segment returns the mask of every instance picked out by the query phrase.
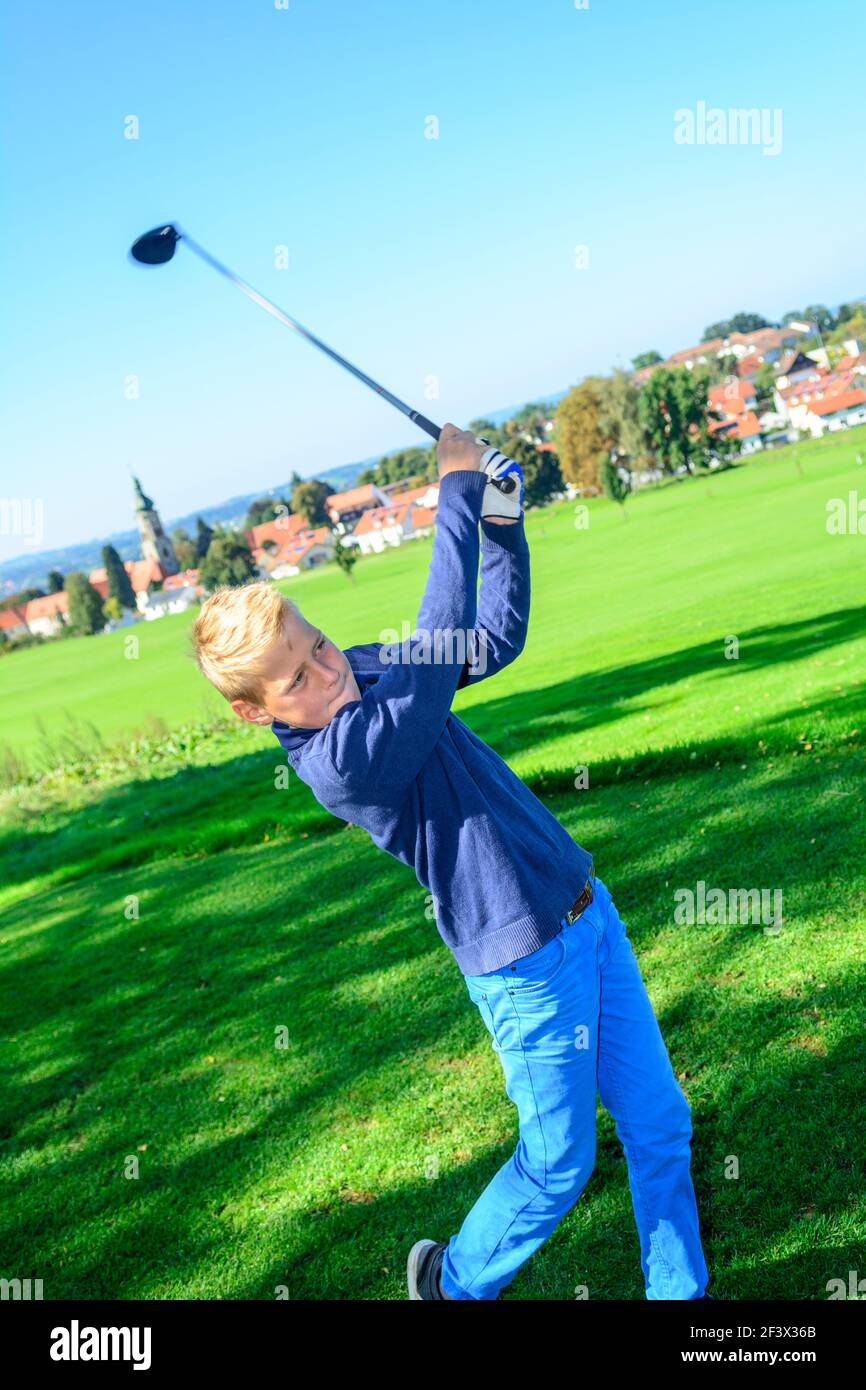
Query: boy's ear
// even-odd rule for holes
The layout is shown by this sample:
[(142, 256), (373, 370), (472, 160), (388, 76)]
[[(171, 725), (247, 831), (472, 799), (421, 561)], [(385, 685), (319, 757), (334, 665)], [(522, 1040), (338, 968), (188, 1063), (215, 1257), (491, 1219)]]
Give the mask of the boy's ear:
[(261, 725), (270, 725), (273, 717), (259, 706), (240, 699), (230, 700), (230, 706), (237, 716), (244, 720)]

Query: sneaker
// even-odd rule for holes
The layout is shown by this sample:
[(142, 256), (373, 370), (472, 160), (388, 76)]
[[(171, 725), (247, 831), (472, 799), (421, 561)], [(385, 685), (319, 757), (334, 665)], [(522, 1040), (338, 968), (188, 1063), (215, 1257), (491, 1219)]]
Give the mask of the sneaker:
[(419, 1301), (427, 1300), (452, 1301), (442, 1288), (440, 1281), (440, 1272), (442, 1260), (446, 1245), (429, 1239), (422, 1239), (415, 1243), (409, 1253), (407, 1265), (407, 1278), (409, 1299)]

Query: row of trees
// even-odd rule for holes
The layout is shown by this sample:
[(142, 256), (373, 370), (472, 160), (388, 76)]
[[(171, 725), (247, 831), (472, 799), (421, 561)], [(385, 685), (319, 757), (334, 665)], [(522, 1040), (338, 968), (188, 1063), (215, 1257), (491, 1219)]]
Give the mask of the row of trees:
[(616, 368), (610, 376), (589, 376), (562, 398), (556, 411), (554, 436), (562, 475), (586, 496), (605, 491), (612, 496), (617, 487), (612, 478), (621, 473), (631, 485), (637, 472), (655, 470), (671, 475), (683, 469), (689, 472), (729, 463), (734, 448), (732, 441), (710, 435), (710, 423), (719, 416), (709, 405), (710, 373), (697, 369), (659, 367), (640, 390), (629, 372)]

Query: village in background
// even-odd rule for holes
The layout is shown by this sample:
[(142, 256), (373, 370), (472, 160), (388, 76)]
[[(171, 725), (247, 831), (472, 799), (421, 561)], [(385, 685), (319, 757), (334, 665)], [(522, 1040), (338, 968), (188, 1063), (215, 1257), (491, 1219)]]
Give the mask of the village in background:
[[(529, 403), (500, 426), (481, 418), (468, 426), (521, 463), (526, 487), (525, 507), (602, 493), (622, 504), (631, 491), (671, 476), (727, 467), (756, 452), (866, 423), (866, 301), (855, 301), (832, 312), (820, 305), (784, 316), (781, 326), (769, 325), (758, 315), (740, 314), (707, 330), (701, 343), (667, 357), (648, 351), (634, 360), (632, 371), (616, 370), (608, 377), (589, 377), (553, 401)], [(243, 524), (210, 526), (199, 517), (194, 537), (181, 527), (167, 535), (155, 504), (134, 477), (134, 509), (142, 556), (123, 562), (113, 545), (102, 547), (103, 565), (88, 572), (50, 570), (43, 589), (26, 589), (0, 599), (0, 652), (7, 653), (48, 639), (110, 631), (185, 610), (221, 584), (240, 584), (256, 578), (285, 579), (322, 564), (337, 563), (350, 575), (357, 559), (433, 534), (438, 498), (435, 445), (393, 452), (359, 473), (354, 487), (336, 493), (324, 481), (293, 476), (288, 497), (261, 497), (250, 504)]]

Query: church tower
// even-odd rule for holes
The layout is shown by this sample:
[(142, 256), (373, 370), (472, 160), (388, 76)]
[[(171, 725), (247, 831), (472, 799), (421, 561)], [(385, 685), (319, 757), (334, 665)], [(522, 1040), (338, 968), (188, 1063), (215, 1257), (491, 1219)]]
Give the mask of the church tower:
[(138, 478), (134, 476), (136, 521), (141, 535), (143, 558), (157, 561), (166, 575), (173, 575), (179, 573), (179, 565), (171, 542), (165, 533), (161, 520), (152, 500), (143, 492)]

